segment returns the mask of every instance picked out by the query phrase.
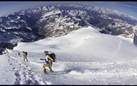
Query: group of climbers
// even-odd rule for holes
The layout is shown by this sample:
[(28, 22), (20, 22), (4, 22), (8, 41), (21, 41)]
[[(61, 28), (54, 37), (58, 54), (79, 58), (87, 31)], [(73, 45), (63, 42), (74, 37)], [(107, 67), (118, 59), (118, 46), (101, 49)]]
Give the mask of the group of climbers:
[[(41, 58), (40, 59), (40, 60), (44, 60), (46, 63), (47, 64), (43, 64), (42, 68), (43, 68), (44, 73), (48, 73), (47, 72), (45, 67), (48, 67), (51, 73), (52, 72), (53, 72), (52, 68), (50, 67), (52, 67), (52, 63), (56, 61), (55, 60), (56, 58), (55, 53), (49, 53), (48, 51), (44, 51), (45, 56), (46, 55), (45, 59)], [(23, 51), (23, 60), (26, 61), (24, 60), (28, 61), (27, 56), (27, 52)], [(6, 54), (7, 52), (9, 56), (9, 53), (7, 49), (7, 47), (4, 52)], [(18, 56), (22, 57), (21, 56), (20, 53), (18, 51)]]
[[(45, 59), (40, 58), (40, 60), (43, 60), (47, 63), (42, 65), (44, 66), (42, 66), (43, 68), (44, 73), (48, 73), (47, 72), (45, 67), (48, 67), (50, 70), (50, 72), (53, 72), (52, 68), (50, 67), (52, 67), (52, 63), (55, 62), (56, 57), (55, 54), (56, 53), (50, 53), (50, 55), (48, 51), (44, 51), (45, 56), (46, 55)], [(28, 62), (27, 56), (27, 52), (24, 52), (23, 50), (23, 58), (25, 62), (25, 58)]]

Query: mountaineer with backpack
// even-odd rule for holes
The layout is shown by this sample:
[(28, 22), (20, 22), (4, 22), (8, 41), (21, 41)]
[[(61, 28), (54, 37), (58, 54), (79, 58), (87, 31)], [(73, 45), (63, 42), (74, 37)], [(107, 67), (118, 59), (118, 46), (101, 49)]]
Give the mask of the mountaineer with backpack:
[(5, 50), (1, 53), (6, 54), (9, 56), (9, 52), (7, 48), (5, 48)]
[(44, 51), (45, 56), (46, 54), (46, 59), (39, 59), (42, 60), (46, 60), (44, 61), (48, 64), (43, 64), (43, 69), (44, 73), (48, 73), (47, 72), (45, 67), (48, 67), (50, 70), (50, 72), (53, 72), (52, 67), (51, 69), (52, 63), (53, 62), (55, 62), (55, 59), (56, 57), (54, 53), (49, 54), (49, 52), (48, 51)]
[(23, 59), (25, 62), (25, 58), (28, 62), (27, 56), (27, 52), (24, 52), (23, 50)]
[(22, 57), (21, 56), (20, 53), (18, 51), (18, 56)]

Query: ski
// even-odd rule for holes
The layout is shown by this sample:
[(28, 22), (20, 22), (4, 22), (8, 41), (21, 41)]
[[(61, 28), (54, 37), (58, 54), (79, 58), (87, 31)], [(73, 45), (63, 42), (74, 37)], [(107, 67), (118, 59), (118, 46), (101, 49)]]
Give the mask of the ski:
[(27, 70), (30, 72), (35, 72), (37, 71), (31, 70)]

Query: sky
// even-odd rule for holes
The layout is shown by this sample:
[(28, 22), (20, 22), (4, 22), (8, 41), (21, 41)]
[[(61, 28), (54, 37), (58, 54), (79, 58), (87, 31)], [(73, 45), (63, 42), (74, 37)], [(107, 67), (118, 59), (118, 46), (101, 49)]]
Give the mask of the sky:
[(94, 6), (106, 8), (113, 10), (115, 10), (119, 11), (123, 13), (129, 14), (129, 15), (137, 18), (137, 2), (135, 1), (0, 1), (0, 16), (6, 16), (11, 13), (17, 12), (22, 9), (33, 8), (34, 8), (47, 5), (58, 4), (62, 4), (66, 3), (68, 4), (72, 3), (77, 4), (75, 3), (82, 4), (90, 6)]

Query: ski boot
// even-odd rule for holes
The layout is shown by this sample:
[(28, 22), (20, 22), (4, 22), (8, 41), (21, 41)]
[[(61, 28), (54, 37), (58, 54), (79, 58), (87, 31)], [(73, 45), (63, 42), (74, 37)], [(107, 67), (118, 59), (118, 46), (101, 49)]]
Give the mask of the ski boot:
[(55, 72), (53, 70), (49, 70), (49, 72)]
[(44, 70), (44, 73), (47, 74), (47, 72), (48, 71)]

